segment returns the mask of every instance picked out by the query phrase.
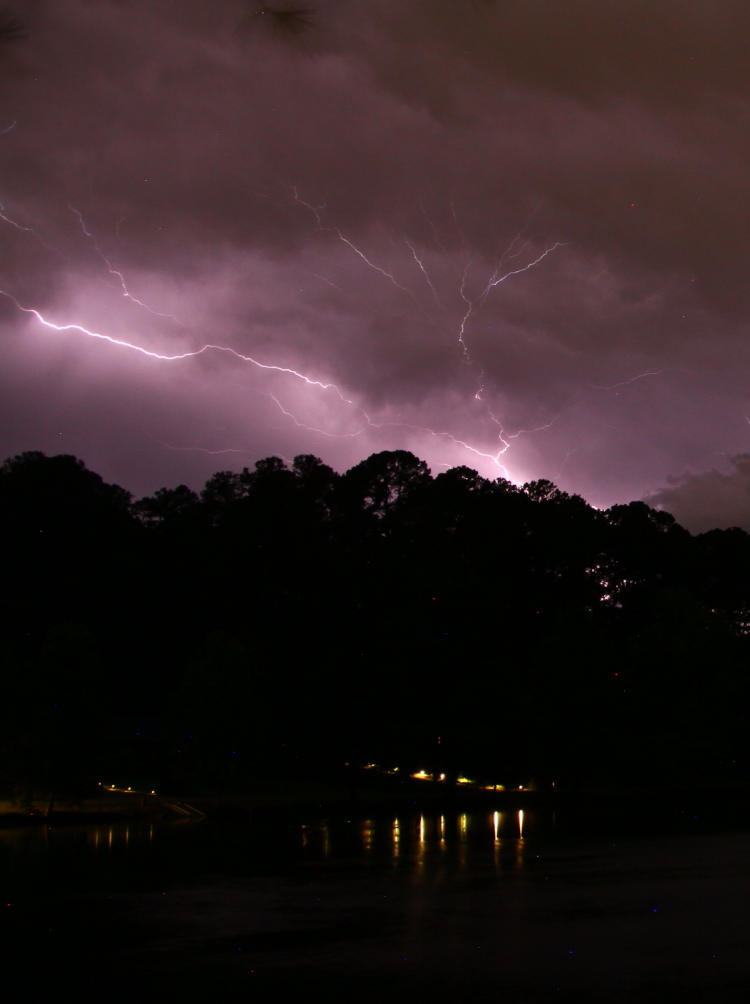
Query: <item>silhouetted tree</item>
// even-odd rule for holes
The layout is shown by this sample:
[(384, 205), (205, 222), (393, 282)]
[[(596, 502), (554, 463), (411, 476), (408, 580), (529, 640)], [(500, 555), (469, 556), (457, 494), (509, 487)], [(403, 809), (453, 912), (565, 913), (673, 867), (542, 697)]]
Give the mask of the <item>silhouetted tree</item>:
[(133, 509), (137, 516), (144, 522), (151, 525), (170, 526), (191, 518), (197, 514), (200, 502), (197, 494), (185, 485), (180, 485), (173, 489), (162, 488), (157, 490), (153, 496), (145, 497), (134, 504)]
[[(278, 457), (264, 458), (248, 469), (215, 473), (198, 496), (183, 484), (132, 503), (127, 492), (105, 482), (73, 457), (25, 453), (0, 465), (0, 534), (6, 602), (0, 609), (0, 746), (4, 784), (70, 785), (96, 763), (133, 765), (138, 753), (124, 723), (144, 716), (169, 736), (173, 769), (219, 779), (235, 750), (250, 749), (255, 764), (278, 745), (308, 763), (434, 750), (437, 735), (443, 736), (454, 768), (483, 764), (497, 775), (534, 771), (587, 781), (644, 774), (677, 778), (681, 767), (706, 776), (742, 759), (750, 638), (750, 535), (736, 529), (692, 537), (668, 515), (636, 502), (599, 512), (544, 479), (519, 487), (460, 466), (432, 478), (425, 464), (408, 451), (383, 451), (339, 475), (314, 456), (298, 455), (290, 467)], [(167, 761), (163, 739), (151, 746), (152, 769)]]
[(209, 478), (200, 494), (200, 498), (209, 519), (213, 524), (220, 523), (225, 516), (229, 508), (246, 494), (245, 486), (241, 475), (230, 471), (220, 471)]
[(346, 502), (362, 512), (379, 519), (393, 512), (429, 479), (429, 470), (426, 464), (407, 451), (385, 451), (372, 455), (348, 471), (344, 476), (342, 486)]

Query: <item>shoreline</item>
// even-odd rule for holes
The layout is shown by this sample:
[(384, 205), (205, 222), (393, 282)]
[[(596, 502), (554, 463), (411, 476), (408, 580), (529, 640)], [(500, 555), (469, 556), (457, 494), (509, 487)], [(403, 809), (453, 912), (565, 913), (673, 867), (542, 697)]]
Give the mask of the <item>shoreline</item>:
[(137, 792), (104, 793), (76, 799), (57, 797), (48, 813), (49, 799), (35, 799), (24, 805), (0, 798), (0, 828), (93, 824), (135, 820), (158, 822), (212, 821), (224, 823), (258, 821), (264, 816), (279, 818), (293, 816), (376, 816), (398, 812), (547, 809), (584, 815), (615, 816), (627, 809), (640, 808), (677, 815), (700, 810), (701, 814), (711, 811), (740, 820), (750, 820), (750, 784), (723, 786), (644, 786), (495, 791), (463, 788), (449, 789), (420, 782), (400, 782), (400, 788), (362, 785), (345, 790), (339, 785), (322, 783), (313, 785), (281, 780), (277, 783), (254, 786), (241, 791), (198, 791), (182, 795), (165, 795)]

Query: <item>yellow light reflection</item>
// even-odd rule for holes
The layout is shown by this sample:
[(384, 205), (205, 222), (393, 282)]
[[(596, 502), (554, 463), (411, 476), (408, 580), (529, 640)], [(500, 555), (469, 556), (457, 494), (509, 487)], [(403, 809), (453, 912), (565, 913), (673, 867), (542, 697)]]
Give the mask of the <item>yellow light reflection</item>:
[(494, 833), (493, 852), (493, 856), (495, 871), (498, 874), (501, 870), (501, 849), (502, 845), (501, 834), (503, 822), (503, 814), (496, 810), (493, 814), (493, 829)]
[(494, 838), (495, 842), (499, 842), (500, 827), (501, 819), (501, 815), (499, 811), (495, 811), (493, 814), (493, 820)]
[(372, 849), (374, 838), (374, 825), (372, 821), (368, 819), (363, 822), (361, 830), (364, 853), (370, 853)]
[(433, 776), (424, 770), (419, 771), (411, 774), (411, 778), (422, 780), (432, 780)]
[(462, 785), (473, 784), (476, 782), (464, 776), (460, 776), (456, 778), (456, 783)]
[(524, 812), (522, 809), (518, 811), (518, 820), (519, 836), (516, 842), (516, 869), (522, 869), (524, 862), (524, 846), (525, 844), (523, 834), (524, 816)]
[(416, 861), (416, 865), (419, 875), (423, 872), (425, 863), (426, 845), (426, 824), (424, 815), (420, 815), (418, 830), (418, 843)]
[(445, 850), (445, 816), (440, 816), (440, 846)]
[(460, 871), (464, 871), (467, 867), (468, 855), (468, 835), (469, 819), (467, 813), (461, 813), (458, 818), (459, 839), (457, 847), (457, 866)]
[(398, 858), (400, 850), (400, 823), (398, 818), (394, 818), (392, 826), (393, 852), (394, 859)]

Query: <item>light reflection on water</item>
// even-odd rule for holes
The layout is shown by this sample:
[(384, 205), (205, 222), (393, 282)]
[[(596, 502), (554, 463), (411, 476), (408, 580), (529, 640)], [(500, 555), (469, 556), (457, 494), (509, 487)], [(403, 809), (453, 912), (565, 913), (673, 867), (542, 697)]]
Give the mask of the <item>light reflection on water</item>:
[[(67, 978), (92, 966), (91, 938), (97, 944), (103, 972), (132, 973), (138, 988), (127, 1000), (172, 999), (199, 979), (196, 1000), (253, 999), (258, 976), (274, 987), (284, 980), (291, 997), (305, 980), (345, 987), (340, 999), (361, 999), (360, 990), (382, 977), (389, 988), (409, 977), (411, 990), (430, 999), (575, 1000), (581, 1004), (635, 1000), (737, 1002), (747, 1001), (747, 900), (750, 895), (749, 834), (697, 834), (655, 835), (648, 815), (636, 837), (553, 829), (551, 813), (538, 809), (466, 812), (401, 812), (397, 815), (296, 820), (263, 814), (248, 822), (171, 825), (133, 821), (110, 825), (0, 829), (0, 878), (11, 877), (13, 910), (6, 915), (16, 944), (33, 957), (59, 942), (57, 967), (69, 951), (74, 964)], [(214, 988), (228, 973), (241, 994), (222, 996)], [(141, 990), (152, 982), (161, 971), (164, 993), (143, 998)], [(613, 973), (623, 984), (623, 994), (613, 997)], [(124, 931), (129, 942), (117, 947)]]
[[(442, 858), (452, 863), (456, 870), (465, 870), (472, 861), (491, 857), (494, 869), (522, 867), (524, 854), (524, 829), (532, 825), (532, 816), (527, 810), (444, 814), (404, 814), (394, 817), (332, 823), (328, 821), (308, 822), (299, 826), (300, 846), (307, 860), (344, 856), (351, 857), (358, 852), (364, 861), (384, 864), (388, 858), (394, 868), (411, 868), (419, 875)], [(352, 833), (356, 833), (356, 845), (352, 840)]]
[(203, 822), (187, 825), (154, 824), (143, 821), (80, 826), (19, 828), (0, 831), (0, 858), (14, 867), (26, 861), (31, 869), (36, 856), (51, 860), (108, 861), (116, 868), (118, 861), (171, 857), (170, 867), (189, 870), (194, 853), (196, 865), (205, 864), (204, 857), (220, 848), (229, 869), (236, 856), (245, 858), (244, 869), (263, 871), (268, 862), (285, 866), (341, 858), (375, 867), (386, 866), (404, 873), (412, 870), (417, 877), (429, 875), (444, 865), (459, 873), (474, 863), (498, 872), (523, 867), (526, 829), (533, 833), (536, 813), (516, 809), (510, 811), (446, 813), (406, 812), (387, 817), (309, 819), (296, 825), (260, 816), (253, 821), (221, 826)]

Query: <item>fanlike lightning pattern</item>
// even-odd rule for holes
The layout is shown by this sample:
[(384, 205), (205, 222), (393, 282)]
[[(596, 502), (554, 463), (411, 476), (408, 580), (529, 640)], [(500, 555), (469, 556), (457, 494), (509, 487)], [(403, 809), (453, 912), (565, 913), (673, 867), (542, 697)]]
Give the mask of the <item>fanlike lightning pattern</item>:
[[(475, 389), (471, 397), (483, 407), (484, 418), (495, 430), (496, 446), (489, 448), (451, 431), (390, 414), (380, 417), (367, 411), (359, 388), (348, 387), (303, 370), (209, 339), (196, 347), (174, 352), (156, 351), (142, 337), (119, 337), (83, 324), (75, 318), (61, 318), (20, 297), (13, 288), (0, 288), (0, 295), (43, 328), (62, 336), (79, 336), (107, 344), (110, 348), (139, 354), (158, 364), (170, 364), (210, 354), (223, 354), (262, 373), (277, 374), (327, 396), (343, 410), (340, 425), (329, 428), (307, 422), (269, 388), (267, 396), (282, 417), (296, 427), (325, 438), (350, 439), (384, 430), (445, 441), (472, 457), (491, 463), (503, 477), (511, 477), (503, 459), (517, 438), (548, 429), (554, 422), (541, 422), (537, 426), (508, 433), (486, 399), (487, 379), (480, 362), (476, 361), (470, 345), (470, 327), (496, 289), (514, 277), (542, 267), (547, 258), (566, 245), (555, 240), (540, 249), (519, 233), (479, 282), (474, 278), (480, 267), (467, 257), (452, 285), (434, 280), (427, 259), (438, 257), (443, 265), (451, 260), (427, 211), (421, 208), (434, 236), (434, 247), (428, 248), (404, 232), (400, 237), (428, 299), (424, 302), (419, 287), (412, 288), (409, 276), (400, 276), (368, 249), (361, 246), (338, 225), (325, 222), (326, 204), (315, 205), (301, 196), (297, 187), (291, 189), (291, 201), (309, 214), (320, 240), (335, 242), (378, 283), (386, 282), (405, 298), (420, 320), (445, 333), (453, 329), (457, 350), (456, 365), (475, 372)], [(79, 238), (94, 253), (105, 274), (114, 279), (123, 298), (152, 317), (167, 320), (179, 327), (181, 341), (193, 338), (186, 326), (176, 315), (158, 309), (132, 292), (121, 268), (114, 266), (111, 254), (105, 253), (79, 207), (70, 204), (67, 208), (76, 221)], [(62, 260), (68, 257), (34, 227), (14, 217), (5, 206), (0, 204), (0, 221)], [(335, 290), (342, 291), (338, 283), (323, 274), (316, 276)], [(220, 447), (210, 453), (232, 452), (232, 447)]]

